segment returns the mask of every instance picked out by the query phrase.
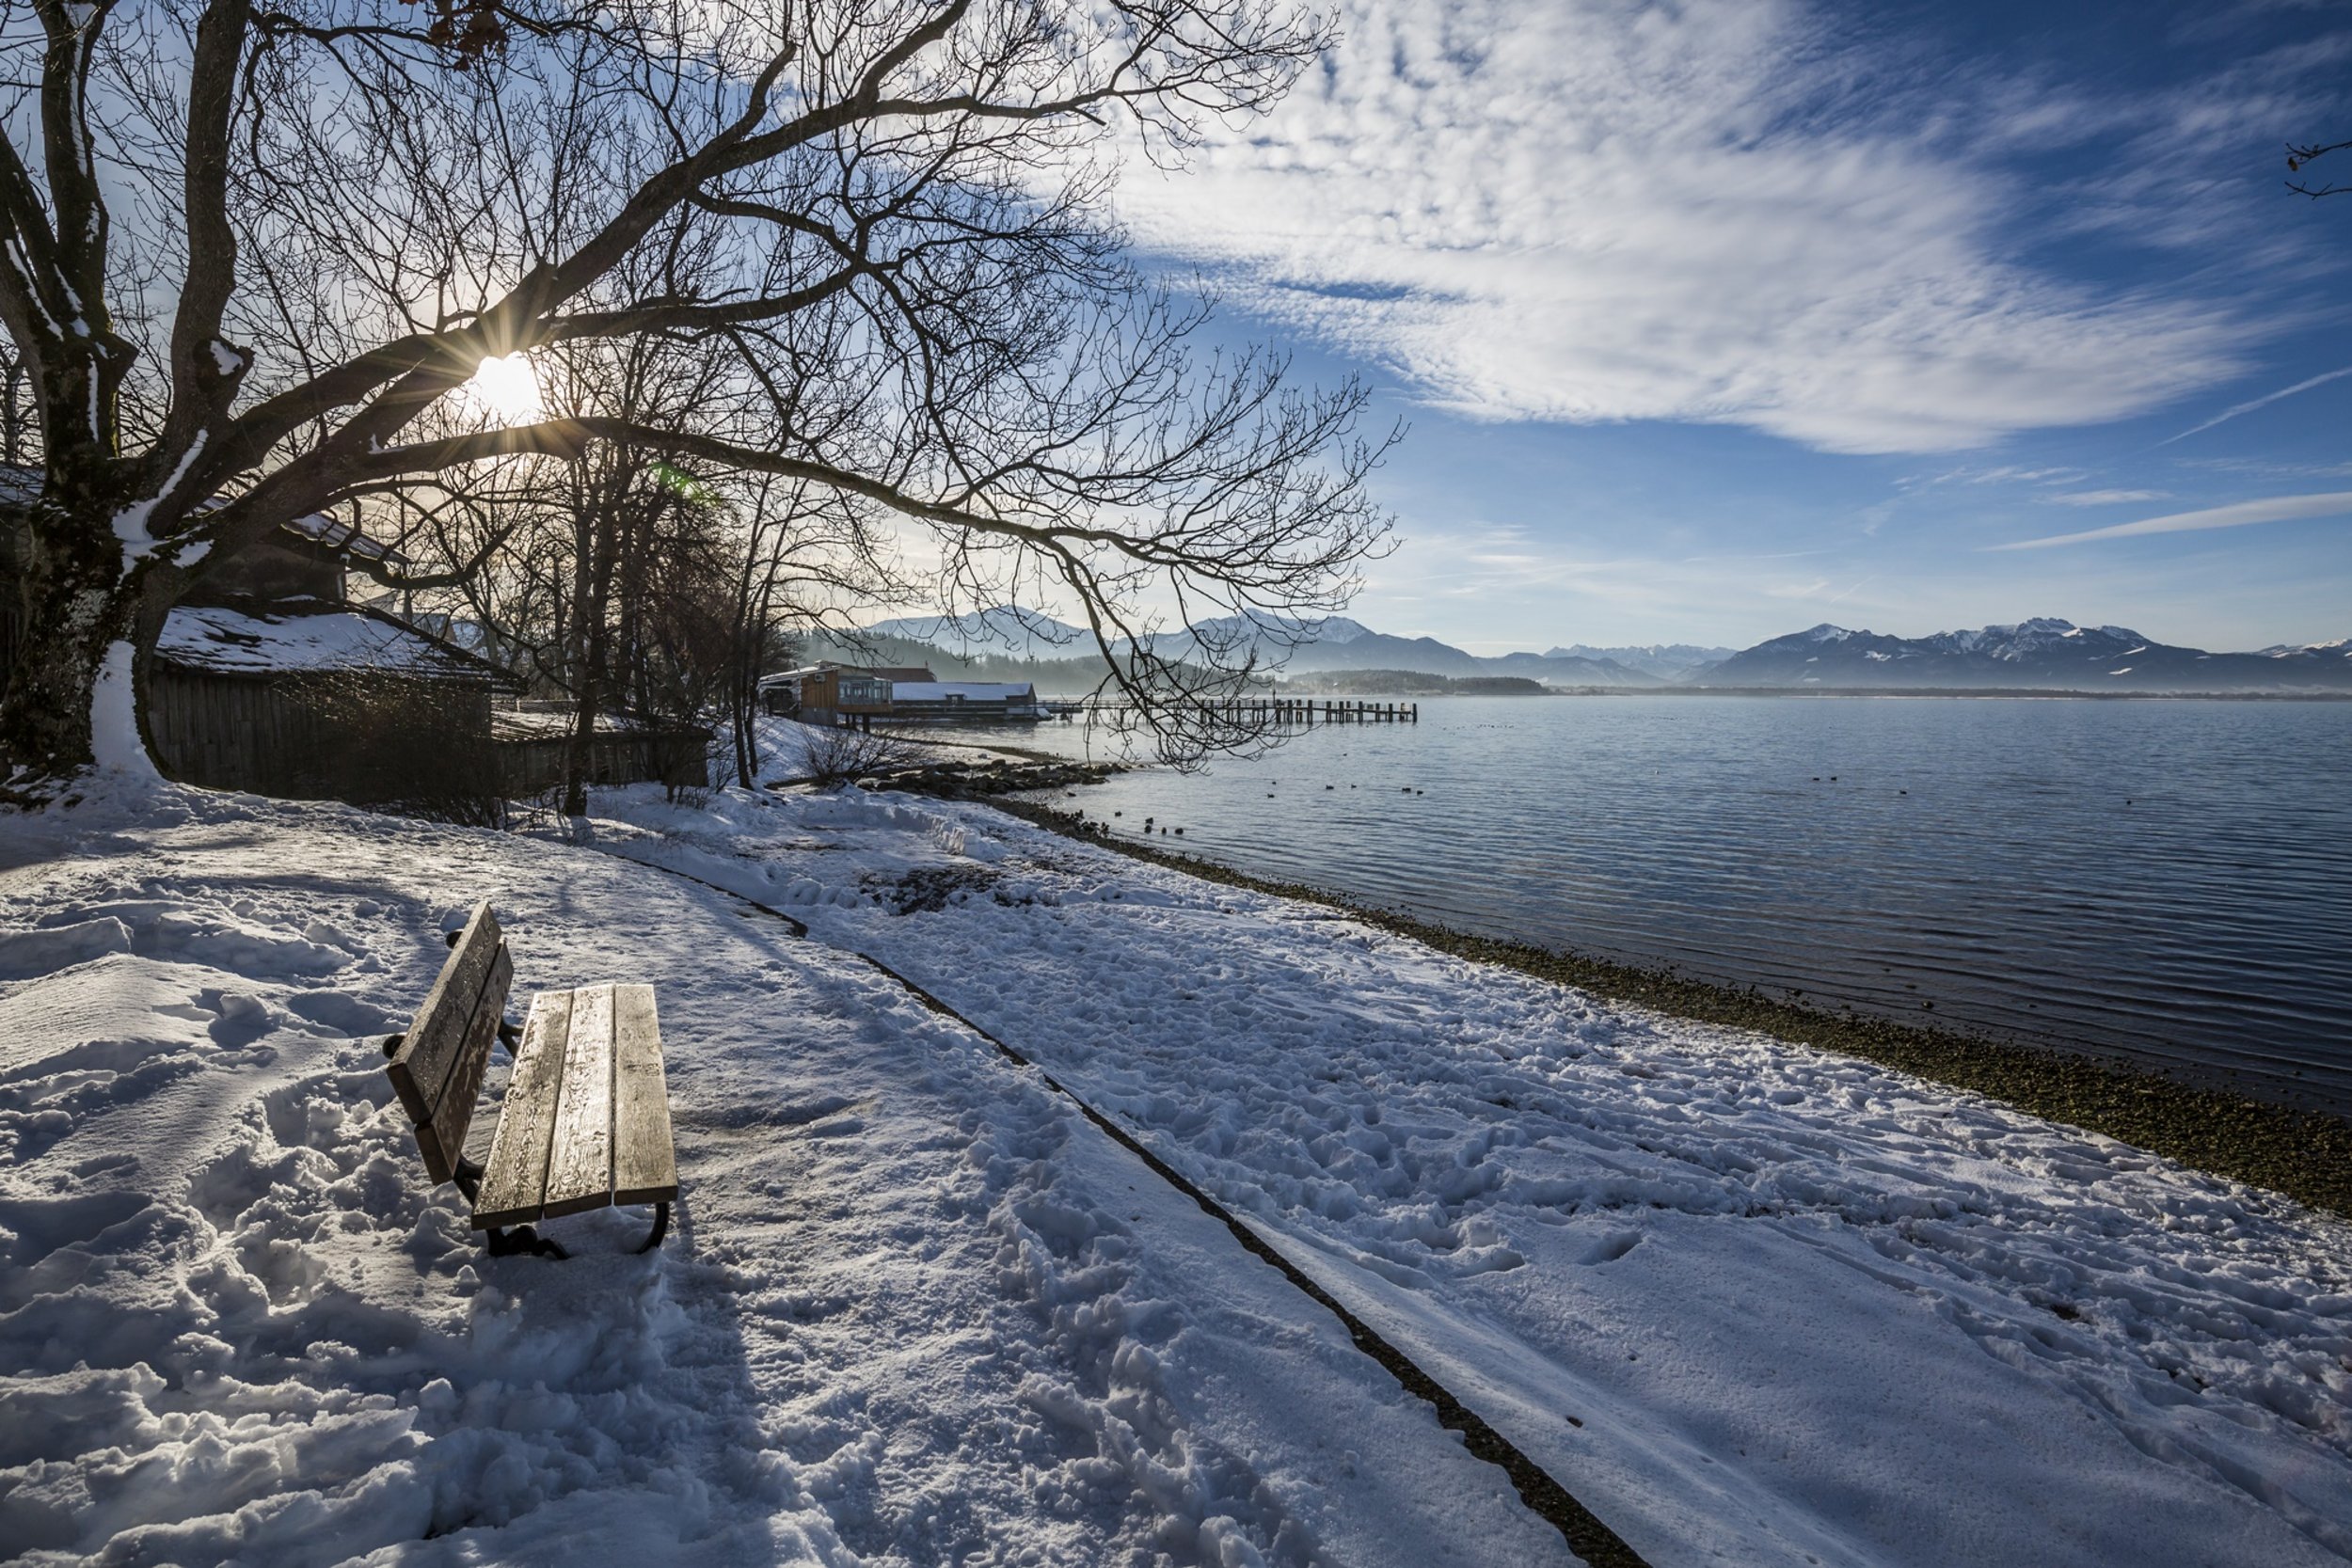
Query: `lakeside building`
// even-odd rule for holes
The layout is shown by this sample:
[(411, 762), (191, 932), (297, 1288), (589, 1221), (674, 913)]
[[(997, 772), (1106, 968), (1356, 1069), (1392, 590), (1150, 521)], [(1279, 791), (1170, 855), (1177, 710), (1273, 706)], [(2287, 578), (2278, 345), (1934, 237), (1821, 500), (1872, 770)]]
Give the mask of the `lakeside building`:
[(760, 708), (769, 715), (798, 718), (802, 722), (823, 726), (846, 725), (870, 729), (876, 720), (909, 722), (1028, 722), (1048, 717), (1032, 683), (940, 681), (928, 667), (862, 667), (822, 662), (766, 676), (759, 682)]
[[(476, 654), (347, 596), (345, 573), (355, 561), (397, 562), (396, 554), (346, 521), (314, 515), (285, 523), (272, 537), (220, 563), (169, 613), (158, 640), (143, 694), (146, 722), (157, 767), (167, 776), (199, 785), (300, 798), (339, 798), (366, 802), (411, 793), (420, 755), (462, 772), (469, 740), (486, 753), (494, 698), (519, 692), (522, 682)], [(492, 788), (488, 778), (466, 783)]]
[(929, 669), (888, 670), (842, 665), (829, 661), (765, 676), (758, 683), (759, 707), (770, 716), (793, 717), (805, 723), (822, 726), (848, 725), (870, 729), (874, 718), (890, 716), (895, 674), (930, 680)]
[[(500, 651), (486, 628), (439, 613), (399, 611), (389, 592), (369, 604), (353, 596), (353, 568), (406, 564), (400, 553), (342, 518), (316, 513), (286, 521), (269, 537), (210, 566), (167, 616), (139, 689), (140, 715), (156, 767), (167, 777), (201, 787), (374, 804), (462, 798), (485, 801), (533, 793), (561, 780), (576, 710), (570, 703), (528, 700), (525, 681), (493, 657)], [(710, 731), (617, 712), (599, 718), (586, 764), (592, 783), (702, 783)], [(0, 687), (8, 679), (20, 634), (12, 603), (0, 598)], [(39, 492), (37, 471), (0, 466), (0, 499), (23, 501)]]
[[(345, 572), (355, 557), (397, 563), (397, 555), (346, 523), (314, 515), (291, 522), (272, 540), (222, 563), (166, 620), (146, 685), (144, 711), (158, 767), (169, 777), (209, 787), (370, 803), (442, 796), (513, 798), (549, 788), (562, 781), (576, 722), (572, 702), (530, 699), (520, 677), (442, 632), (447, 616), (405, 616), (349, 598)], [(617, 711), (599, 715), (583, 766), (591, 784), (700, 783), (710, 731)]]
[(1047, 716), (1032, 684), (984, 682), (896, 682), (889, 699), (892, 718), (903, 721), (981, 723), (1035, 721)]

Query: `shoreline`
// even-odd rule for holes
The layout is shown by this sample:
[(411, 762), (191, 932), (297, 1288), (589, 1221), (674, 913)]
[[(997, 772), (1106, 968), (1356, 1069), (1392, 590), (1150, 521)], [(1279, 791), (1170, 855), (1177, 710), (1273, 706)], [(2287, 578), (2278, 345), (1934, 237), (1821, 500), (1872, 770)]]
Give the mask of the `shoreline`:
[[(2089, 701), (2312, 703), (2352, 703), (2352, 690), (2334, 689), (2232, 690), (2168, 689), (2095, 689), (2020, 687), (1692, 686), (1677, 684), (1653, 686), (1553, 685), (1537, 691), (1489, 692), (1397, 689), (1345, 689), (1315, 686), (1315, 673), (1303, 673), (1298, 682), (1279, 682), (1267, 695), (1298, 699), (1436, 701), (1451, 698), (1688, 697), (1983, 700), (2014, 698), (2045, 701)], [(1051, 702), (1081, 701), (1086, 693), (1041, 693), (1041, 700)], [(1025, 721), (1041, 725), (1057, 721), (1049, 719)], [(1449, 679), (1499, 677), (1440, 677)]]
[(1887, 698), (1973, 700), (2007, 698), (2079, 701), (2227, 702), (2284, 702), (2332, 703), (2352, 702), (2352, 691), (2322, 689), (2304, 690), (2185, 690), (2141, 689), (2105, 690), (2046, 688), (1755, 687), (1664, 685), (1656, 687), (1579, 685), (1549, 687), (1538, 692), (1362, 691), (1327, 692), (1299, 689), (1299, 696), (1376, 699), (1438, 700), (1449, 697), (1502, 696), (1551, 697), (1627, 697), (1631, 696), (1879, 699)]
[(1216, 883), (1320, 904), (1439, 951), (1691, 1021), (1748, 1030), (1855, 1057), (2000, 1101), (2027, 1114), (2108, 1136), (2217, 1176), (2268, 1189), (2341, 1218), (2352, 1218), (2352, 1120), (2322, 1111), (2297, 1109), (2083, 1053), (2009, 1043), (1944, 1028), (1916, 1026), (1859, 1013), (1839, 1013), (1658, 970), (1470, 934), (1363, 903), (1332, 890), (1257, 877), (1216, 862), (1133, 843), (1089, 829), (1082, 818), (1046, 805), (999, 798), (984, 803), (1069, 837)]

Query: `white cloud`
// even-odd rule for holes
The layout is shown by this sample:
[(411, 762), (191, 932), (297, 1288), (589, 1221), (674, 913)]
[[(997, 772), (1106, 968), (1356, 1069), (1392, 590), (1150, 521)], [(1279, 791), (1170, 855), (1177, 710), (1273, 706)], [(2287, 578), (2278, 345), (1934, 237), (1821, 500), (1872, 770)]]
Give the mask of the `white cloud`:
[(1990, 467), (1964, 467), (1929, 475), (1908, 476), (1897, 481), (1897, 488), (1907, 490), (1959, 484), (1977, 485), (2014, 483), (2047, 486), (2078, 483), (2090, 477), (2084, 469), (2070, 467), (2028, 467), (2017, 466), (2001, 466)]
[(1180, 176), (1136, 168), (1121, 186), (1120, 208), (1145, 244), (1238, 274), (1247, 303), (1398, 372), (1431, 401), (1477, 417), (1595, 421), (1654, 419), (1740, 424), (1837, 452), (1929, 451), (1974, 447), (2013, 431), (2119, 419), (2240, 372), (2231, 345), (2245, 330), (2213, 308), (2144, 294), (2104, 295), (2004, 259), (2000, 225), (2019, 195), (1952, 131), (1956, 108), (1906, 83), (1898, 105), (1869, 79), (1869, 63), (1788, 0), (1351, 0), (1346, 47), (1268, 120), (1234, 130)]
[(2097, 489), (2052, 494), (2039, 498), (2042, 503), (2080, 507), (2089, 507), (2148, 501), (2166, 498), (2169, 492), (2143, 489)]
[(1498, 652), (1576, 641), (1753, 641), (1791, 630), (1791, 602), (1844, 602), (1867, 582), (1819, 548), (1696, 556), (1605, 547), (1594, 542), (1552, 537), (1520, 523), (1480, 521), (1419, 528), (1397, 554), (1366, 569), (1367, 590), (1348, 612), (1376, 629)]
[(2352, 514), (2352, 491), (2272, 498), (2156, 517), (2085, 531), (2025, 540), (1988, 547), (1996, 550), (2019, 550), (2135, 536), (2232, 528), (2285, 520), (2318, 518)]

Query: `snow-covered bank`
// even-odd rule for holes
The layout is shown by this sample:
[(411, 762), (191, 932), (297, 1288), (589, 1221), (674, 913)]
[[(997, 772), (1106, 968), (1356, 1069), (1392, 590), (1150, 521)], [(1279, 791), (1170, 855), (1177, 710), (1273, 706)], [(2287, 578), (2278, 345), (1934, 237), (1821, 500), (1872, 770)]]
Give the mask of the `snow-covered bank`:
[[(1536, 1563), (1569, 1560), (1561, 1541), (1311, 1304), (1038, 1082), (857, 958), (868, 952), (946, 999), (1113, 1116), (1433, 1372), (1656, 1563), (2322, 1563), (2352, 1555), (2352, 1234), (2280, 1200), (1842, 1057), (1649, 1015), (1451, 958), (1310, 905), (1221, 888), (1047, 833), (979, 806), (849, 793), (667, 804), (650, 788), (599, 795), (592, 840), (575, 845), (168, 789), (0, 826), (0, 1556), (111, 1561)], [(428, 1191), (378, 1054), (440, 962), (439, 929), (487, 895), (510, 927), (520, 990), (626, 977), (659, 987), (686, 1193), (663, 1252), (628, 1258), (643, 1220), (608, 1212), (553, 1223), (591, 1261), (483, 1258), (453, 1190)], [(795, 911), (809, 938), (654, 866), (671, 866)]]
[(978, 807), (854, 795), (676, 811), (644, 796), (608, 803), (643, 835), (607, 827), (606, 846), (797, 907), (820, 941), (874, 954), (934, 991), (1122, 1121), (1453, 1387), (1652, 1560), (1865, 1563), (2328, 1561), (2352, 1555), (2352, 1231), (2278, 1198), (1848, 1058), (1614, 1006), (1507, 972), (1469, 965), (1309, 905), (1225, 889), (1047, 834)]
[[(586, 847), (172, 790), (0, 825), (0, 1557), (60, 1562), (1565, 1562), (1561, 1541), (1272, 1270), (977, 1037), (925, 1010), (872, 970), (723, 896)], [(659, 987), (684, 1187), (678, 1227), (659, 1255), (626, 1257), (643, 1219), (605, 1212), (551, 1226), (591, 1259), (485, 1259), (453, 1190), (429, 1191), (383, 1074), (377, 1038), (405, 1019), (441, 958), (440, 927), (482, 895), (507, 920), (520, 990), (632, 977)], [(771, 855), (828, 830), (721, 800)]]

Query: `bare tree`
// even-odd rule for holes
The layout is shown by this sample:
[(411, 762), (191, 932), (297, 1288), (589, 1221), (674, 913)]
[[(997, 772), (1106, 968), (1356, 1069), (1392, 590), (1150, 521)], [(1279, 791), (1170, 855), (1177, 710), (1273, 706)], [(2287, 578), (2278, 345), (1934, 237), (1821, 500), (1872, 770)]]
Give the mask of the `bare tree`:
[(32, 450), (33, 410), (28, 386), (29, 378), (24, 357), (12, 344), (0, 344), (0, 465), (12, 471), (20, 468)]
[[(574, 817), (586, 811), (585, 790), (599, 721), (620, 705), (690, 720), (699, 715), (707, 683), (686, 675), (686, 690), (657, 705), (653, 695), (656, 645), (671, 675), (701, 666), (715, 675), (724, 666), (724, 654), (706, 649), (701, 659), (679, 657), (684, 641), (711, 641), (710, 629), (691, 627), (698, 589), (723, 588), (723, 548), (715, 544), (716, 507), (708, 489), (657, 449), (623, 437), (588, 444), (552, 467), (573, 568), (568, 616), (556, 616), (553, 668), (561, 670), (574, 703), (572, 736), (566, 752), (564, 813)], [(717, 366), (713, 356), (681, 355), (660, 338), (575, 344), (559, 354), (555, 403), (566, 415), (612, 417), (628, 428), (675, 428), (687, 422), (691, 406), (709, 394)]]
[[(2330, 154), (2352, 150), (2352, 141), (2341, 141), (2331, 144), (2288, 144), (2286, 151), (2287, 165), (2290, 175), (2300, 176), (2312, 162)], [(2290, 191), (2313, 198), (2352, 192), (2352, 184), (2333, 182), (2318, 182), (2307, 177), (2288, 180), (2287, 187)]]
[(733, 607), (732, 662), (722, 688), (735, 777), (742, 787), (752, 787), (760, 760), (756, 749), (760, 677), (795, 663), (808, 633), (835, 625), (850, 608), (904, 596), (909, 586), (889, 573), (885, 550), (865, 529), (859, 509), (845, 505), (827, 488), (759, 474), (733, 495), (733, 515), (742, 520)]
[[(1150, 634), (1205, 605), (1294, 615), (1337, 609), (1386, 529), (1362, 483), (1380, 449), (1355, 436), (1364, 390), (1298, 391), (1270, 358), (1197, 351), (1203, 314), (1131, 262), (1106, 202), (1122, 158), (1180, 159), (1208, 125), (1264, 110), (1333, 38), (1328, 24), (1285, 0), (1, 0), (0, 307), (36, 406), (39, 494), (8, 509), (23, 638), (0, 706), (0, 758), (21, 781), (136, 755), (132, 689), (171, 605), (195, 578), (301, 515), (405, 487), (463, 490), (485, 466), (626, 444), (711, 473), (764, 474), (814, 487), (868, 520), (931, 531), (951, 585), (1044, 583), (1077, 607), (1126, 688), (1180, 752), (1231, 737), (1201, 700), (1240, 670), (1170, 679)], [(485, 359), (651, 337), (714, 346), (726, 361), (710, 398), (675, 423), (483, 407), (459, 394)]]
[[(532, 459), (497, 487), (415, 504), (404, 493), (375, 525), (451, 586), (422, 596), (424, 612), (462, 620), (540, 693), (571, 701), (563, 788), (566, 815), (583, 813), (596, 737), (604, 720), (619, 711), (683, 726), (715, 720), (732, 731), (736, 776), (750, 782), (756, 684), (782, 650), (785, 626), (822, 626), (848, 607), (907, 594), (911, 585), (883, 572), (884, 545), (826, 489), (765, 474), (738, 479), (625, 440), (600, 442), (566, 459)], [(556, 350), (540, 395), (563, 411), (666, 428), (684, 422), (710, 394), (714, 356), (655, 339)]]

